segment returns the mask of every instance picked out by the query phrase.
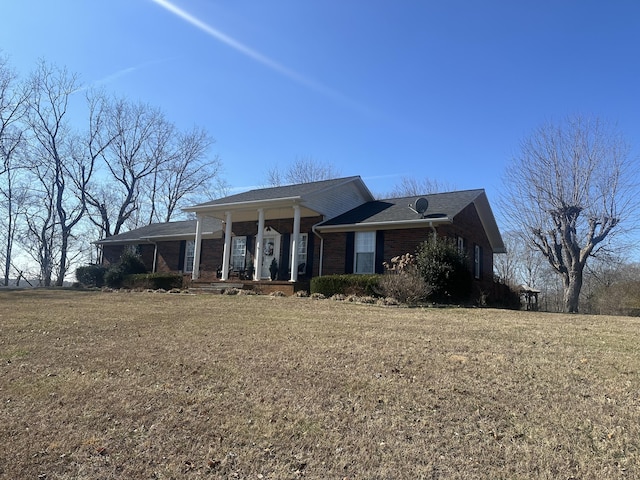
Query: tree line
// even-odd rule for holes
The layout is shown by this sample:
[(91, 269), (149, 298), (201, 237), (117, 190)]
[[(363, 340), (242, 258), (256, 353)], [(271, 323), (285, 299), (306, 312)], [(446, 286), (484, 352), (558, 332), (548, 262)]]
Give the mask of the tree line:
[(10, 276), (21, 275), (23, 268), (16, 258), (19, 254), (38, 266), (37, 276), (43, 286), (62, 285), (71, 265), (80, 258), (86, 259), (90, 240), (100, 239), (155, 222), (165, 222), (176, 218), (182, 206), (210, 198), (225, 188), (220, 176), (222, 161), (210, 152), (214, 140), (206, 130), (196, 127), (186, 130), (180, 129), (157, 107), (82, 86), (78, 75), (41, 60), (26, 78), (20, 78), (5, 57), (0, 57), (0, 238), (2, 245), (0, 260), (4, 286), (8, 285)]
[[(38, 266), (41, 285), (61, 285), (72, 263), (88, 252), (88, 239), (100, 239), (151, 223), (175, 220), (182, 206), (223, 194), (227, 188), (220, 176), (221, 160), (209, 152), (214, 141), (204, 129), (181, 130), (157, 107), (83, 87), (77, 75), (41, 60), (25, 79), (18, 78), (5, 56), (0, 59), (0, 234), (4, 285), (8, 285), (11, 273), (21, 272), (14, 260), (17, 250)], [(546, 122), (522, 141), (519, 152), (508, 162), (500, 205), (509, 254), (496, 257), (496, 272), (501, 281), (514, 285), (519, 281), (535, 288), (540, 281), (546, 286), (558, 283), (557, 310), (577, 313), (580, 303), (592, 305), (593, 293), (593, 278), (614, 278), (605, 270), (615, 262), (629, 264), (629, 243), (622, 241), (636, 228), (638, 208), (638, 161), (630, 156), (631, 148), (616, 127), (598, 118), (574, 115), (557, 122)], [(337, 168), (303, 156), (284, 169), (273, 167), (267, 173), (267, 185), (316, 181), (337, 176)], [(390, 192), (390, 196), (422, 195), (453, 188), (440, 180), (405, 178)], [(84, 115), (83, 128), (71, 127), (70, 116), (77, 118), (80, 111)]]

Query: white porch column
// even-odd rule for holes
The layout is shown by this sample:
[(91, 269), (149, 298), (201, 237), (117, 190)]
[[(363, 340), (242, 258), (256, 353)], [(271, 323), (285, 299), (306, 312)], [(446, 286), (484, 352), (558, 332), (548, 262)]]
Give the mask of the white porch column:
[(293, 282), (297, 281), (298, 275), (298, 257), (300, 229), (300, 205), (294, 205), (294, 220), (292, 237), (291, 256), (291, 274), (290, 281)]
[(231, 250), (232, 223), (232, 217), (231, 212), (226, 212), (225, 229), (225, 238), (223, 254), (223, 262), (221, 276), (221, 280), (224, 281), (228, 280), (230, 262)]
[(201, 252), (202, 230), (202, 226), (203, 220), (202, 216), (198, 215), (195, 217), (197, 218), (195, 238), (194, 247), (194, 255), (192, 271), (192, 280), (197, 280), (199, 277), (199, 269)]
[(256, 240), (254, 262), (254, 273), (253, 278), (255, 281), (259, 281), (261, 276), (263, 254), (264, 232), (265, 216), (263, 207), (258, 210), (259, 215)]

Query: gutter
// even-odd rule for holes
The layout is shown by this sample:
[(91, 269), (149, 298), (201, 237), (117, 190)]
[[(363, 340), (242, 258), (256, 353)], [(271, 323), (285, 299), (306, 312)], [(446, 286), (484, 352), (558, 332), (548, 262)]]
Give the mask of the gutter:
[(318, 231), (327, 232), (339, 232), (376, 229), (376, 227), (381, 227), (388, 230), (391, 229), (416, 228), (423, 227), (425, 226), (433, 229), (435, 224), (453, 223), (449, 217), (443, 217), (436, 219), (425, 219), (409, 220), (401, 222), (386, 221), (382, 222), (369, 222), (353, 224), (328, 225), (324, 226), (318, 224)]

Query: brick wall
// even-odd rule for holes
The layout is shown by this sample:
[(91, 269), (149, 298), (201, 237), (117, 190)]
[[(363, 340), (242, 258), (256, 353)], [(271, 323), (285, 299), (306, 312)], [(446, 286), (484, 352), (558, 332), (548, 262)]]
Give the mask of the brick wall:
[(321, 236), (324, 238), (324, 256), (322, 270), (323, 275), (341, 274), (345, 273), (345, 265), (347, 238), (347, 233), (328, 233)]
[[(458, 236), (464, 238), (466, 251), (469, 261), (469, 267), (473, 273), (473, 266), (474, 245), (479, 245), (482, 249), (482, 276), (476, 283), (482, 288), (486, 288), (493, 283), (493, 255), (489, 241), (485, 233), (474, 205), (469, 205), (455, 217), (453, 224), (444, 224), (436, 227), (437, 235), (442, 238), (448, 238), (455, 241)], [(388, 230), (384, 232), (384, 249), (383, 258), (375, 259), (379, 262), (389, 261), (392, 257), (408, 253), (415, 253), (419, 245), (433, 236), (433, 231), (430, 227)], [(345, 264), (347, 240), (347, 233), (326, 233), (322, 235), (324, 239), (324, 252), (323, 275), (338, 274), (345, 273)]]
[(180, 260), (181, 241), (177, 240), (178, 241), (158, 242), (157, 246), (158, 246), (156, 271), (166, 273), (172, 272), (175, 273), (184, 270), (184, 264), (180, 265)]

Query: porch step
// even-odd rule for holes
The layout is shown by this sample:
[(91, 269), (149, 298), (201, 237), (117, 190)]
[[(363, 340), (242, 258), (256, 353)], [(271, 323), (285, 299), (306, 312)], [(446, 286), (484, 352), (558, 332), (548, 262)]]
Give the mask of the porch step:
[(200, 292), (217, 293), (221, 293), (231, 288), (244, 289), (244, 283), (218, 282), (213, 282), (211, 283), (191, 283), (190, 290), (194, 290)]

